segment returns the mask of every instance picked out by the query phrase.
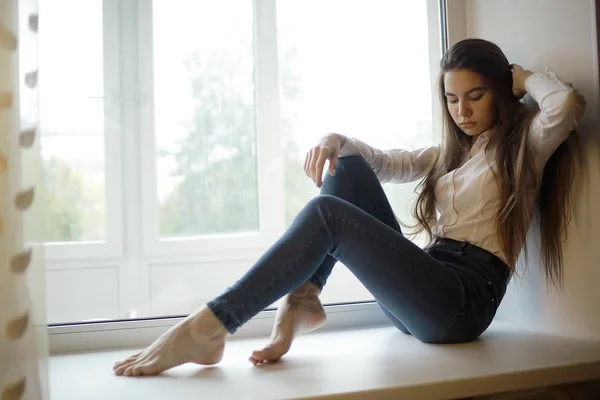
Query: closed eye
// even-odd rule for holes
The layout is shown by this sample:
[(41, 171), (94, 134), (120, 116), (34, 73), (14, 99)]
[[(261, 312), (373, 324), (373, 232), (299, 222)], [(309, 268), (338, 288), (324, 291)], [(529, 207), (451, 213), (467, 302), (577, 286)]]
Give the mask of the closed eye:
[[(475, 97), (470, 97), (469, 100), (473, 101), (477, 101), (481, 99), (484, 95), (486, 93), (483, 93)], [(457, 103), (458, 101), (458, 99), (456, 98), (451, 98), (453, 99), (448, 98), (448, 103), (453, 104)]]

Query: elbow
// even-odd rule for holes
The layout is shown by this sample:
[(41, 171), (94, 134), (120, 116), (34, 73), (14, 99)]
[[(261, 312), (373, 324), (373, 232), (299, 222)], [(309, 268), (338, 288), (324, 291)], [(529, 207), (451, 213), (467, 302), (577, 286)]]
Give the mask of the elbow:
[(568, 117), (573, 120), (577, 124), (581, 119), (583, 115), (585, 108), (586, 104), (584, 96), (577, 90), (573, 90), (567, 94), (564, 106)]
[(558, 122), (562, 125), (568, 126), (570, 130), (576, 129), (583, 115), (586, 104), (584, 97), (579, 91), (573, 89), (565, 93), (561, 101), (557, 102), (555, 106), (545, 112), (548, 121), (554, 121)]

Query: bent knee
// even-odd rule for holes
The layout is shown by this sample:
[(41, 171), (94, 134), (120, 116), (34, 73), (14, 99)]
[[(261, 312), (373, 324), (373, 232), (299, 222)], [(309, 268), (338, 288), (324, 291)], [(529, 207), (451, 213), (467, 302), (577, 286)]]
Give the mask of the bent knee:
[(372, 167), (368, 163), (363, 157), (358, 155), (359, 156), (352, 156), (340, 157), (337, 162), (336, 171), (339, 169), (353, 170), (354, 169), (365, 169), (372, 170)]
[(322, 194), (324, 195), (319, 195), (315, 197), (308, 202), (306, 207), (310, 209), (331, 210), (338, 209), (348, 203), (344, 200), (338, 197), (332, 195)]

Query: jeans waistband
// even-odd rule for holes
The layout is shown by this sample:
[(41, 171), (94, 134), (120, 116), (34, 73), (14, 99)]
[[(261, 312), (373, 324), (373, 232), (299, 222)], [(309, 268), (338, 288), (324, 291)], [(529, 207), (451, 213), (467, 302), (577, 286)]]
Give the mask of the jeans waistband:
[(508, 280), (511, 275), (511, 271), (504, 261), (492, 253), (480, 247), (474, 245), (466, 241), (459, 241), (447, 238), (436, 238), (433, 244), (449, 247), (455, 250), (460, 251), (476, 259), (485, 263), (493, 262), (493, 264), (498, 267), (496, 269), (504, 279)]

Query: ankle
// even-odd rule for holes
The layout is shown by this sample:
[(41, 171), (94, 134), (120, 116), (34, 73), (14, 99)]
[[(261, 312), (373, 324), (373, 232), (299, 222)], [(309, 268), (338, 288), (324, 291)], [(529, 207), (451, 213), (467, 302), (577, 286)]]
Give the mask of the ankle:
[(306, 290), (307, 294), (312, 295), (318, 296), (321, 294), (321, 290), (312, 282), (311, 281), (307, 281), (306, 283), (301, 286), (302, 287)]
[(215, 339), (224, 338), (228, 333), (227, 329), (208, 307), (205, 306), (190, 318), (190, 322), (195, 335), (201, 336), (205, 338)]
[(308, 281), (302, 285), (290, 293), (289, 293), (288, 297), (291, 299), (312, 298), (310, 297), (317, 298), (321, 294), (321, 290), (313, 283)]

